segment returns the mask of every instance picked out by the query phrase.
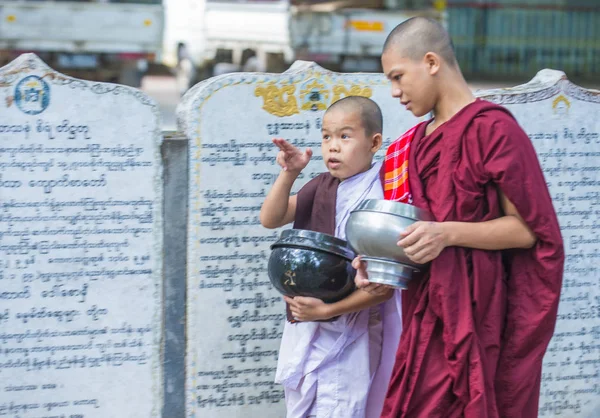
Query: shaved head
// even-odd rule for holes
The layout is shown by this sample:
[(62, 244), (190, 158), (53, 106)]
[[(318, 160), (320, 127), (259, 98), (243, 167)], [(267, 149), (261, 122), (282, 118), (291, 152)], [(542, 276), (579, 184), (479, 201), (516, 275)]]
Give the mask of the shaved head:
[(450, 65), (456, 65), (457, 63), (451, 38), (445, 28), (437, 21), (429, 18), (419, 17), (413, 17), (396, 26), (388, 36), (384, 44), (383, 50), (383, 54), (390, 51), (397, 51), (407, 58), (414, 60), (421, 60), (428, 52), (432, 52), (438, 55)]
[(372, 100), (368, 98), (360, 96), (347, 96), (333, 103), (327, 110), (324, 116), (328, 113), (334, 110), (341, 110), (345, 112), (356, 112), (359, 116), (366, 134), (370, 136), (378, 133), (382, 133), (383, 123), (382, 113), (380, 107)]

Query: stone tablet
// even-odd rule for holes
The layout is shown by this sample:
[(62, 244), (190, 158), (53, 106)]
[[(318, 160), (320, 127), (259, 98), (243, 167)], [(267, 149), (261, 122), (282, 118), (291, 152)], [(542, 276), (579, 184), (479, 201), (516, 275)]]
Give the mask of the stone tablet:
[(322, 115), (329, 104), (346, 95), (364, 95), (373, 99), (382, 107), (384, 119), (384, 137), (388, 143), (418, 121), (391, 97), (389, 85), (382, 75), (344, 75), (329, 72), (313, 64), (297, 63), (285, 74), (237, 74), (221, 76), (194, 88), (178, 108), (178, 121), (190, 140), (190, 170), (188, 252), (188, 323), (187, 382), (188, 416), (221, 418), (246, 417), (277, 418), (284, 416), (282, 387), (273, 383), (280, 340), (285, 319), (285, 306), (279, 294), (271, 287), (266, 270), (271, 245), (282, 231), (267, 230), (260, 225), (258, 217), (261, 204), (281, 169), (275, 162), (276, 150), (270, 140), (281, 137), (304, 149), (309, 146), (316, 152), (295, 186), (295, 191), (311, 178), (326, 170), (320, 152)]
[(530, 83), (510, 89), (480, 92), (478, 96), (508, 107), (532, 140), (541, 163), (560, 223), (566, 251), (565, 270), (557, 323), (554, 336), (545, 356), (539, 413), (540, 417), (571, 417), (594, 418), (600, 416), (600, 242), (598, 235), (600, 224), (600, 92), (583, 89), (569, 82), (562, 72), (543, 69)]
[(159, 417), (162, 398), (160, 357), (162, 246), (162, 196), (159, 117), (157, 107), (147, 96), (132, 88), (73, 79), (53, 71), (32, 54), (26, 54), (0, 70), (0, 416), (104, 418), (111, 417)]
[[(190, 206), (188, 253), (188, 334), (187, 409), (190, 416), (238, 417), (244, 407), (251, 407), (243, 416), (280, 417), (283, 413), (281, 388), (272, 383), (284, 315), (279, 295), (271, 288), (265, 269), (271, 244), (279, 233), (261, 228), (258, 219), (260, 206), (279, 170), (274, 161), (276, 151), (270, 143), (271, 137), (283, 137), (300, 147), (311, 146), (316, 154), (293, 190), (324, 170), (320, 154), (320, 124), (324, 108), (345, 94), (362, 94), (375, 99), (383, 109), (386, 144), (418, 121), (391, 98), (387, 82), (381, 76), (360, 74), (348, 75), (330, 73), (313, 64), (298, 63), (282, 75), (237, 74), (221, 76), (198, 85), (185, 97), (178, 111), (179, 123), (190, 140)], [(597, 225), (600, 180), (597, 159), (600, 155), (599, 93), (582, 89), (570, 83), (562, 73), (544, 69), (528, 84), (510, 89), (477, 92), (478, 96), (508, 107), (529, 135), (537, 151), (559, 216), (567, 253), (564, 284), (556, 332), (545, 358), (539, 416), (564, 416), (589, 418), (600, 415), (600, 326), (598, 277), (599, 241), (593, 236)]]

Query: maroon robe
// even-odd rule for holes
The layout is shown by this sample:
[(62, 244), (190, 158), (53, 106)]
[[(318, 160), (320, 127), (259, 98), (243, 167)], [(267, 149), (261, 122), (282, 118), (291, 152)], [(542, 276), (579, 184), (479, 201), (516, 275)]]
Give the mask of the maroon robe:
[[(318, 232), (331, 235), (335, 235), (337, 190), (339, 183), (339, 179), (335, 178), (328, 172), (324, 172), (310, 181), (301, 188), (297, 195), (296, 212), (293, 228)], [(293, 323), (298, 322), (294, 319), (290, 309), (289, 304), (286, 303), (286, 316), (288, 321)]]
[(430, 210), (438, 221), (483, 222), (503, 216), (498, 190), (505, 194), (537, 237), (536, 246), (527, 250), (489, 251), (447, 246), (431, 264), (428, 272), (422, 279), (414, 280), (403, 294), (403, 331), (382, 417), (431, 418), (536, 418), (537, 414), (543, 356), (554, 330), (562, 280), (564, 255), (561, 233), (544, 177), (531, 141), (505, 108), (477, 99), (429, 135), (425, 135), (426, 123), (421, 127), (414, 138), (409, 160), (409, 180), (415, 206)]
[(340, 182), (328, 172), (324, 172), (310, 181), (301, 188), (297, 195), (296, 212), (293, 227), (295, 229), (309, 230), (327, 234), (334, 236), (335, 229), (337, 189)]

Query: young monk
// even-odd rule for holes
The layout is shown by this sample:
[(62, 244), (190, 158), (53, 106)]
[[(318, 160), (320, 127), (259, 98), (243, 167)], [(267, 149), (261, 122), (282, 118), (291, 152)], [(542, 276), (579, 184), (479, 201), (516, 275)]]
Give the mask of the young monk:
[[(402, 292), (403, 330), (382, 417), (433, 418), (537, 418), (542, 360), (554, 329), (561, 287), (564, 259), (563, 241), (550, 196), (535, 151), (528, 137), (506, 109), (474, 97), (459, 69), (448, 33), (437, 22), (423, 18), (413, 18), (396, 27), (386, 40), (381, 64), (392, 85), (392, 94), (417, 117), (433, 112), (433, 119), (416, 126), (388, 148), (383, 176), (385, 198), (411, 204), (431, 211), (438, 222), (417, 222), (404, 232), (398, 243), (414, 262), (431, 264), (426, 274), (410, 283), (408, 290)], [(385, 288), (368, 282), (364, 265), (357, 259), (354, 264), (359, 270), (356, 281), (358, 286), (376, 295)]]
[[(389, 289), (374, 295), (359, 290), (339, 302), (327, 304), (318, 299), (307, 297), (285, 298), (292, 321), (285, 324), (275, 381), (284, 385), (288, 418), (324, 417), (341, 418), (370, 418), (379, 416), (390, 376), (400, 332), (399, 299), (391, 299), (393, 291)], [(283, 169), (265, 200), (260, 215), (261, 224), (268, 228), (276, 228), (294, 222), (294, 228), (312, 230), (345, 239), (345, 226), (351, 211), (366, 199), (383, 199), (383, 192), (379, 177), (381, 163), (373, 164), (373, 157), (382, 145), (382, 114), (376, 103), (364, 97), (346, 97), (333, 104), (324, 114), (322, 128), (322, 155), (328, 171), (311, 180), (294, 196), (290, 196), (292, 186), (299, 174), (307, 165), (313, 153), (309, 148), (304, 153), (280, 138), (273, 141), (280, 149), (277, 160)], [(385, 326), (386, 333), (382, 344), (382, 330)], [(369, 395), (370, 387), (378, 388)]]

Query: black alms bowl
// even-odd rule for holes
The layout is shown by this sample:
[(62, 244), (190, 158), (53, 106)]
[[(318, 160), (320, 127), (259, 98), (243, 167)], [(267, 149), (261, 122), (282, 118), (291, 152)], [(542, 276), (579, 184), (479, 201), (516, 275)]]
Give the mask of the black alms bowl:
[(351, 265), (354, 254), (345, 241), (326, 234), (303, 230), (290, 229), (283, 231), (278, 241), (271, 245), (272, 250), (268, 265), (268, 272), (271, 283), (282, 294), (288, 296), (309, 296), (321, 299), (327, 303), (335, 302), (344, 298), (355, 290), (354, 279), (356, 272)]

